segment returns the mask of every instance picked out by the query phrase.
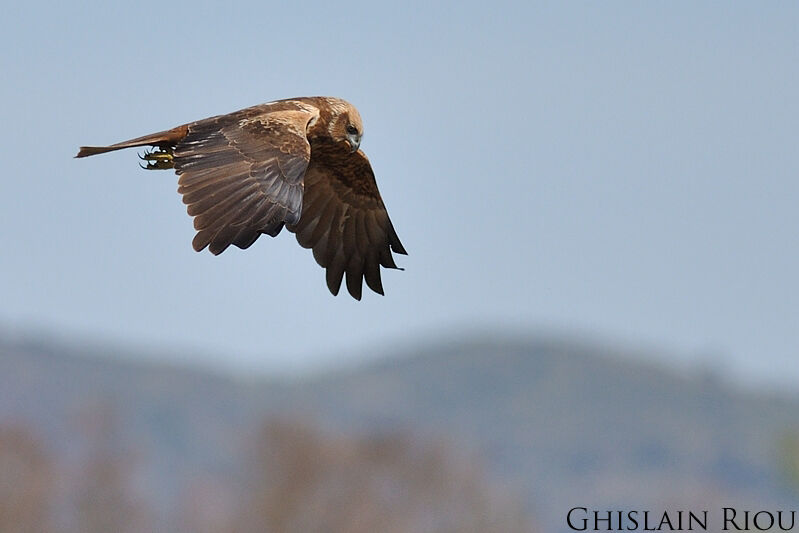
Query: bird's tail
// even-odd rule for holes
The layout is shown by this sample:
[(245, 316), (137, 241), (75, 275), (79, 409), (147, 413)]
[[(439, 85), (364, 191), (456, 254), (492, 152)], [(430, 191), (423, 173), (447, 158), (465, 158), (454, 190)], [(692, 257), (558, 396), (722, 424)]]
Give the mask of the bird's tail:
[(75, 157), (80, 158), (122, 149), (143, 146), (155, 146), (161, 148), (170, 148), (175, 146), (179, 141), (185, 137), (188, 131), (188, 126), (184, 125), (172, 129), (136, 138), (107, 146), (82, 146)]

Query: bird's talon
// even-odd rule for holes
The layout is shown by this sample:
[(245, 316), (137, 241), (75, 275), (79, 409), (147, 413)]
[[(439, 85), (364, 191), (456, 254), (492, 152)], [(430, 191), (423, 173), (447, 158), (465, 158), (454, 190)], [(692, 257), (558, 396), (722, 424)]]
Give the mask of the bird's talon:
[(173, 168), (173, 154), (171, 149), (164, 150), (159, 148), (151, 151), (145, 151), (143, 155), (139, 155), (139, 158), (144, 161), (148, 161), (147, 165), (141, 167), (147, 170), (165, 169), (169, 169)]

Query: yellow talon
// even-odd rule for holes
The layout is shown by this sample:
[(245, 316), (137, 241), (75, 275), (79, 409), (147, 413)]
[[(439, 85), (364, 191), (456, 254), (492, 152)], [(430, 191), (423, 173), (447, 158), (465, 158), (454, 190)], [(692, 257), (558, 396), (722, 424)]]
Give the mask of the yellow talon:
[(143, 155), (139, 155), (140, 159), (148, 162), (147, 165), (139, 165), (143, 168), (149, 170), (166, 169), (170, 169), (174, 167), (172, 150), (169, 148), (165, 150), (158, 148), (152, 151), (145, 151)]

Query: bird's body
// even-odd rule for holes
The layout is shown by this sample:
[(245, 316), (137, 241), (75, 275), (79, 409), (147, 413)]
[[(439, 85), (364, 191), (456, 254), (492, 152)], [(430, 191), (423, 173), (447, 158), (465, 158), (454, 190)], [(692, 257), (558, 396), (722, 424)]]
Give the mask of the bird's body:
[(231, 245), (246, 249), (262, 234), (275, 236), (285, 227), (295, 233), (301, 246), (312, 249), (316, 261), (327, 270), (327, 284), (332, 294), (337, 294), (345, 273), (348, 292), (360, 300), (363, 279), (373, 291), (383, 294), (379, 267), (396, 268), (391, 252), (405, 254), (381, 199), (369, 161), (359, 147), (363, 131), (360, 115), (352, 105), (340, 99), (325, 97), (306, 97), (276, 101), (197, 121), (168, 130), (103, 147), (82, 147), (76, 157), (83, 157), (130, 147), (152, 146), (157, 149), (144, 155), (149, 170), (174, 168), (179, 177), (179, 189), (197, 231), (193, 244), (195, 250), (208, 249), (218, 255)]

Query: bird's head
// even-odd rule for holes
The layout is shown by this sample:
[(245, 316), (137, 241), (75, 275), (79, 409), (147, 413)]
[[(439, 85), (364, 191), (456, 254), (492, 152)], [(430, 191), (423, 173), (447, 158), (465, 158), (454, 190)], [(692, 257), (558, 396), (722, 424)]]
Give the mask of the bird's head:
[(331, 106), (333, 117), (329, 124), (329, 132), (331, 137), (337, 142), (346, 142), (351, 152), (356, 152), (359, 148), (363, 133), (363, 124), (360, 116), (356, 108), (347, 102), (342, 100), (337, 100)]

